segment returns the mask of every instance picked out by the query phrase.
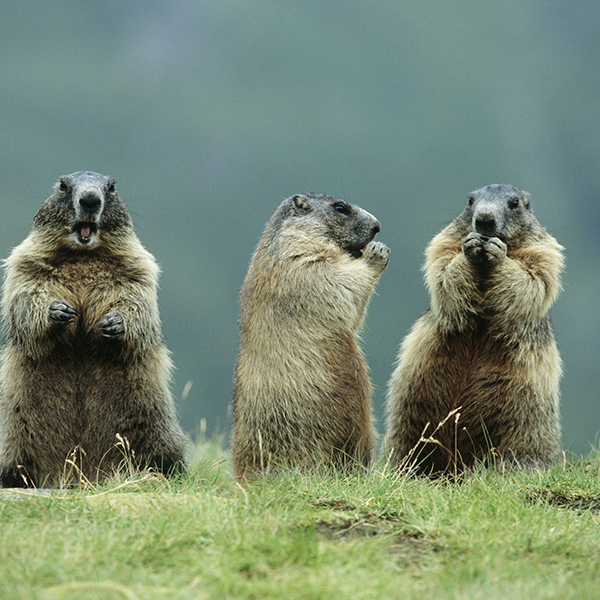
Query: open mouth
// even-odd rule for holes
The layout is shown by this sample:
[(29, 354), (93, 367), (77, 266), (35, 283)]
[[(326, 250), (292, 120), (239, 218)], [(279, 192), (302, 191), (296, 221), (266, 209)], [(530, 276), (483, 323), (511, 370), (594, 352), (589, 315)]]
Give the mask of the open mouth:
[(349, 254), (355, 258), (361, 258), (363, 254), (363, 252), (367, 245), (367, 243), (366, 243), (361, 246), (351, 246), (348, 250)]
[(90, 221), (83, 221), (77, 223), (74, 229), (77, 234), (78, 239), (80, 243), (84, 244), (88, 244), (96, 232), (98, 228), (96, 222)]

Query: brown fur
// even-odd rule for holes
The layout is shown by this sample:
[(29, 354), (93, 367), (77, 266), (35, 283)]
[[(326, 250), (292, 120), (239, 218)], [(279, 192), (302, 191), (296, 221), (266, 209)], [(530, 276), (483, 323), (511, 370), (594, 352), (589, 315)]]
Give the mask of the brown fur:
[[(185, 437), (177, 421), (169, 386), (172, 364), (163, 342), (157, 300), (158, 265), (139, 241), (112, 179), (88, 171), (61, 177), (52, 196), (40, 207), (31, 233), (7, 258), (2, 305), (6, 340), (1, 359), (0, 430), (0, 479), (5, 487), (25, 484), (50, 485), (67, 471), (73, 478), (100, 479), (118, 467), (127, 453), (139, 467), (150, 465), (166, 473), (182, 463)], [(64, 463), (72, 456), (77, 467)]]
[(365, 360), (357, 343), (357, 334), (376, 283), (388, 261), (389, 250), (381, 243), (371, 241), (380, 228), (373, 215), (342, 201), (325, 195), (299, 195), (284, 201), (270, 220), (253, 257), (241, 294), (241, 342), (235, 376), (232, 457), (235, 474), (238, 479), (250, 478), (279, 464), (312, 464), (331, 461), (342, 465), (355, 459), (364, 464), (370, 462), (376, 437), (371, 415), (370, 383)]
[(431, 298), (431, 308), (415, 324), (403, 342), (388, 391), (388, 449), (397, 463), (403, 459), (425, 472), (457, 472), (487, 458), (492, 450), (504, 460), (526, 466), (546, 465), (558, 456), (560, 449), (559, 388), (562, 366), (550, 323), (549, 310), (560, 289), (560, 275), (563, 265), (562, 247), (543, 228), (532, 214), (528, 194), (508, 185), (493, 185), (473, 192), (463, 213), (432, 240), (426, 252), (425, 275)]

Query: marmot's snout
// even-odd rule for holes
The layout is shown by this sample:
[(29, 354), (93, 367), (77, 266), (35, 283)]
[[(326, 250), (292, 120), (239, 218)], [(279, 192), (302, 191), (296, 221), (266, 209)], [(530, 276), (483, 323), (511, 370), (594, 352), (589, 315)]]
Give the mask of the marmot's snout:
[(85, 193), (79, 200), (79, 203), (82, 209), (91, 213), (98, 212), (102, 205), (102, 198), (99, 193), (90, 191)]
[(502, 239), (503, 222), (492, 208), (492, 207), (483, 206), (474, 212), (472, 223), (472, 230), (484, 238), (490, 238), (494, 237)]
[(496, 221), (494, 217), (489, 215), (484, 215), (475, 220), (475, 231), (483, 237), (495, 237), (496, 227)]
[(365, 248), (375, 237), (381, 230), (380, 222), (376, 219), (374, 219), (374, 223), (368, 231), (367, 238), (368, 238), (366, 242), (364, 243), (363, 248)]
[(104, 202), (104, 196), (99, 187), (91, 186), (83, 189), (75, 198), (76, 222), (74, 228), (79, 243), (86, 245), (90, 243), (98, 230), (98, 225), (102, 213)]
[(378, 219), (370, 213), (359, 208), (362, 216), (361, 222), (359, 228), (364, 239), (364, 244), (365, 246), (374, 239), (377, 234), (381, 231), (381, 225)]
[(362, 252), (381, 230), (380, 222), (374, 217), (368, 213), (365, 213), (370, 216), (373, 220), (372, 224), (363, 224), (355, 230), (356, 232), (356, 239), (349, 245), (347, 249), (350, 253), (350, 254), (356, 258), (362, 257)]

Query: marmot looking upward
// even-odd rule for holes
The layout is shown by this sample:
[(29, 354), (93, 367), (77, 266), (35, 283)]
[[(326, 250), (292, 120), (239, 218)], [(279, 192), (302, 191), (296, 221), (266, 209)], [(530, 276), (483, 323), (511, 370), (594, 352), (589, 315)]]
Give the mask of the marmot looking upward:
[[(186, 441), (176, 417), (174, 404), (168, 387), (172, 365), (163, 342), (157, 300), (158, 265), (136, 237), (130, 217), (117, 192), (113, 178), (90, 172), (79, 172), (60, 178), (51, 197), (45, 201), (36, 215), (32, 232), (7, 258), (2, 303), (5, 337), (0, 369), (0, 482), (5, 486), (50, 485), (69, 469), (73, 478), (100, 479), (115, 470), (130, 450), (135, 466), (151, 466), (166, 474), (182, 464)], [(70, 469), (64, 461), (74, 455), (76, 467)], [(119, 435), (127, 448), (116, 448)]]
[[(488, 457), (493, 447), (503, 460), (525, 466), (543, 466), (556, 459), (560, 451), (559, 384), (562, 368), (549, 317), (549, 310), (560, 289), (560, 275), (563, 265), (562, 247), (545, 230), (533, 215), (528, 194), (509, 185), (490, 185), (472, 193), (462, 214), (433, 239), (426, 252), (425, 277), (431, 296), (431, 307), (415, 324), (401, 346), (397, 366), (389, 382), (387, 448), (398, 461), (408, 456), (408, 463), (425, 472), (456, 472)], [(421, 439), (431, 437), (437, 441), (429, 443)]]
[(280, 464), (313, 464), (329, 461), (341, 465), (354, 460), (364, 464), (370, 462), (376, 438), (371, 416), (370, 383), (365, 362), (356, 338), (376, 283), (388, 262), (389, 248), (373, 239), (380, 228), (379, 222), (363, 209), (327, 195), (306, 194), (293, 196), (280, 205), (268, 223), (252, 259), (241, 293), (241, 339), (233, 396), (234, 420), (231, 457), (237, 479), (251, 478)]

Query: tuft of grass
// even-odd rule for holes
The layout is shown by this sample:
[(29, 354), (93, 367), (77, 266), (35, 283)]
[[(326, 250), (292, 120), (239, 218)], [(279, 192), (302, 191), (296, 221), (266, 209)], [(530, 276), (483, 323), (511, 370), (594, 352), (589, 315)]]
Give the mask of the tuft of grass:
[(597, 598), (600, 579), (600, 455), (596, 452), (583, 459), (563, 462), (543, 471), (484, 470), (456, 479), (431, 480), (393, 472), (385, 465), (345, 475), (324, 470), (306, 473), (293, 469), (242, 487), (232, 481), (230, 460), (220, 438), (199, 440), (188, 475), (169, 480), (151, 473), (124, 476), (101, 484), (83, 484), (77, 488), (47, 491), (0, 491), (0, 596), (3, 600), (170, 599), (223, 598), (341, 598), (466, 599)]

